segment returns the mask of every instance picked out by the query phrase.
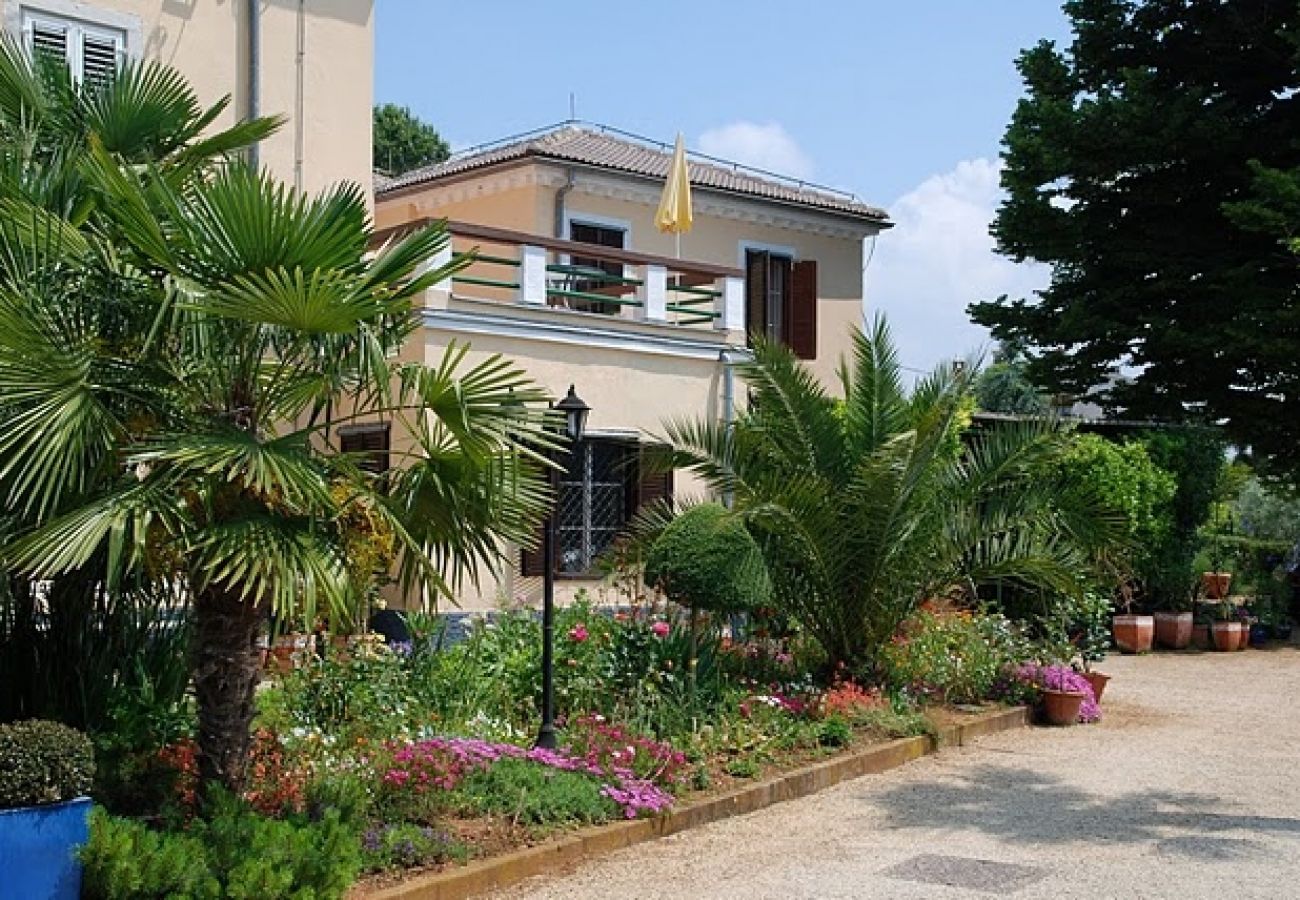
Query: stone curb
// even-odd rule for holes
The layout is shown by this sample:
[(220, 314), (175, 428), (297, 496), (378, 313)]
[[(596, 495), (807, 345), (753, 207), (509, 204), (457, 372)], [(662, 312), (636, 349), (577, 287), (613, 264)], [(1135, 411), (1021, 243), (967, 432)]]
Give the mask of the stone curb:
[(941, 727), (935, 734), (895, 740), (777, 775), (773, 778), (680, 806), (656, 817), (588, 827), (531, 848), (515, 851), (370, 892), (349, 895), (361, 900), (464, 900), (518, 883), (523, 880), (646, 841), (819, 792), (838, 783), (869, 774), (879, 774), (948, 746), (964, 746), (978, 737), (1023, 726), (1030, 722), (1028, 708), (1018, 707), (985, 714), (964, 723)]

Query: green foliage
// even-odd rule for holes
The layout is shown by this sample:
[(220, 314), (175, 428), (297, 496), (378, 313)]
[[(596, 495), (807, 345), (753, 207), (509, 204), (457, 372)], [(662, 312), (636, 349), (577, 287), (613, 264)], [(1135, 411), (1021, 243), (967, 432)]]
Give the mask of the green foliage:
[(1078, 494), (1098, 497), (1106, 506), (1119, 514), (1128, 542), (1126, 568), (1144, 582), (1151, 576), (1161, 549), (1169, 539), (1174, 527), (1171, 504), (1177, 490), (1177, 483), (1172, 475), (1155, 465), (1144, 446), (1134, 441), (1116, 443), (1092, 434), (1075, 435), (1060, 461), (1060, 475), (1064, 481), (1063, 502), (1071, 503)]
[(724, 767), (724, 771), (729, 775), (736, 778), (749, 779), (754, 778), (761, 774), (762, 769), (761, 765), (756, 759), (746, 756), (741, 756), (728, 762)]
[(975, 381), (973, 389), (978, 408), (984, 411), (1000, 413), (1037, 415), (1046, 413), (1051, 409), (1048, 400), (1027, 378), (1024, 359), (1016, 357), (999, 359), (981, 371)]
[(1244, 483), (1233, 499), (1231, 507), (1238, 528), (1246, 535), (1260, 539), (1295, 543), (1300, 541), (1300, 500), (1262, 482), (1252, 477)]
[(1064, 592), (1077, 591), (1094, 546), (1111, 540), (1111, 526), (1096, 506), (1077, 494), (1075, 503), (1063, 505), (1048, 473), (1066, 438), (1055, 424), (1041, 419), (972, 433), (967, 447), (962, 442), (972, 406), (969, 371), (946, 365), (920, 381), (910, 393), (904, 389), (897, 357), (885, 322), (878, 318), (870, 333), (855, 334), (852, 355), (841, 367), (842, 401), (836, 401), (785, 347), (760, 342), (753, 361), (736, 367), (753, 400), (732, 427), (710, 420), (668, 422), (667, 430), (679, 467), (689, 468), (715, 492), (734, 496), (734, 511), (757, 541), (767, 566), (775, 604), (820, 642), (831, 662), (867, 667), (921, 601), (1001, 578)]
[(95, 768), (93, 746), (84, 733), (59, 723), (40, 720), (29, 720), (0, 726), (0, 809), (56, 803), (88, 795), (93, 781)]
[(389, 736), (401, 735), (426, 718), (426, 713), (410, 679), (403, 657), (381, 646), (340, 656), (334, 653), (323, 659), (312, 658), (284, 675), (277, 690), (264, 692), (259, 701), (265, 723), (285, 733), (293, 728), (309, 728), (338, 737), (349, 743), (358, 737)]
[(453, 860), (464, 863), (469, 857), (468, 849), (447, 834), (426, 826), (404, 823), (395, 825), (373, 826), (362, 835), (362, 846), (365, 868), (369, 871), (379, 871), (430, 866)]
[(759, 548), (741, 520), (731, 516), (721, 504), (707, 503), (687, 509), (673, 520), (653, 543), (645, 562), (645, 581), (661, 589), (673, 601), (689, 608), (725, 612), (752, 610), (768, 603), (770, 588)]
[(188, 832), (157, 832), (137, 821), (112, 817), (99, 809), (92, 815), (90, 840), (82, 850), (85, 896), (99, 900), (115, 900), (129, 898), (257, 898), (270, 897), (341, 898), (361, 871), (361, 850), (356, 832), (341, 822), (337, 812), (328, 811), (316, 822), (266, 819), (227, 799), (218, 803), (211, 818), (194, 822)]
[(185, 898), (193, 900), (222, 897), (220, 881), (210, 872), (205, 846), (199, 837), (190, 834), (155, 831), (138, 820), (113, 817), (97, 806), (91, 813), (89, 839), (79, 852), (83, 867), (83, 896), (89, 900), (105, 900)]
[(1004, 617), (996, 614), (938, 614), (922, 612), (909, 622), (903, 634), (884, 651), (886, 677), (891, 686), (918, 697), (934, 698), (946, 703), (977, 703), (990, 698), (995, 685), (1006, 668), (1031, 658), (1033, 651), (1019, 627)]
[(597, 823), (610, 820), (618, 814), (618, 805), (601, 792), (601, 783), (594, 778), (581, 773), (564, 771), (525, 760), (501, 759), (487, 769), (469, 775), (458, 792), (458, 799), (467, 811), (503, 815), (516, 822), (542, 826)]
[[(1287, 246), (1295, 241), (1300, 153), (1300, 120), (1289, 113), (1296, 76), (1300, 11), (1288, 0), (1241, 4), (1202, 0), (1075, 0), (1064, 5), (1074, 36), (1061, 44), (1045, 40), (1022, 52), (1016, 64), (1027, 89), (1005, 132), (1002, 183), (1007, 195), (992, 225), (999, 251), (1017, 262), (1032, 260), (1052, 267), (1051, 285), (1031, 298), (1005, 297), (972, 305), (972, 317), (1000, 339), (1031, 347), (1029, 377), (1050, 392), (1082, 395), (1104, 384), (1102, 402), (1133, 417), (1222, 421), (1232, 440), (1293, 478), (1300, 468), (1300, 419), (1292, 386), (1298, 370), (1293, 338), (1296, 259)], [(1127, 365), (1125, 379), (1110, 378), (1119, 364)]]
[(1227, 467), (1224, 444), (1218, 434), (1207, 429), (1190, 430), (1159, 430), (1145, 437), (1143, 443), (1152, 461), (1175, 478), (1176, 488), (1170, 503), (1170, 527), (1164, 537), (1153, 545), (1148, 556), (1150, 563), (1146, 575), (1146, 587), (1156, 605), (1185, 610), (1199, 580), (1199, 572), (1194, 570), (1193, 561), (1200, 542), (1199, 532), (1209, 519), (1215, 498), (1222, 486)]
[(837, 748), (849, 746), (852, 742), (853, 732), (849, 723), (839, 716), (831, 716), (819, 724), (817, 738), (821, 746)]
[(446, 160), (450, 154), (450, 148), (434, 128), (414, 115), (409, 108), (389, 103), (374, 106), (372, 127), (373, 159), (375, 167), (391, 176), (396, 176), (417, 168)]
[[(450, 347), (436, 364), (406, 361), (395, 352), (422, 327), (416, 302), (426, 287), (454, 271), (423, 266), (451, 240), (442, 227), (424, 228), (374, 249), (364, 191), (344, 184), (314, 198), (301, 195), (244, 164), (238, 151), (275, 130), (275, 120), (248, 121), (216, 134), (209, 130), (225, 103), (204, 111), (179, 75), (157, 64), (130, 64), (107, 85), (82, 85), (32, 69), (20, 48), (6, 41), (0, 51), (0, 204), (0, 482), (10, 519), (0, 538), (10, 587), (26, 578), (76, 582), (83, 604), (140, 582), (180, 586), (193, 600), (195, 637), (190, 658), (198, 707), (201, 776), (240, 789), (256, 673), (248, 648), (268, 606), (285, 621), (327, 609), (344, 620), (367, 594), (373, 574), (363, 562), (394, 555), (401, 587), (446, 598), (467, 572), (497, 564), (505, 540), (527, 540), (546, 503), (544, 485), (525, 454), (548, 445), (544, 393), (519, 368), (498, 356), (467, 364), (468, 347)], [(377, 479), (337, 450), (337, 428), (359, 419), (391, 422), (394, 444), (413, 448), (403, 468)]]

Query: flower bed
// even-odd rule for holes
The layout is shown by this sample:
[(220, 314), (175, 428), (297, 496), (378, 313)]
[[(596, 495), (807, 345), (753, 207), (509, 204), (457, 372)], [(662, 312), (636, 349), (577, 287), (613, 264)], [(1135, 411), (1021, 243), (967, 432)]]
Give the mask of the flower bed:
[[(564, 828), (656, 816), (687, 798), (705, 796), (875, 742), (933, 731), (935, 711), (945, 723), (963, 714), (941, 704), (946, 696), (979, 706), (992, 692), (990, 671), (1015, 671), (1023, 644), (1009, 638), (1004, 620), (924, 614), (908, 625), (892, 652), (888, 680), (870, 685), (841, 668), (819, 679), (820, 658), (810, 643), (776, 629), (741, 640), (720, 637), (705, 619), (691, 636), (686, 622), (663, 609), (635, 609), (614, 617), (582, 605), (561, 611), (557, 632), (558, 750), (535, 749), (539, 636), (536, 620), (524, 612), (508, 612), (474, 629), (467, 642), (438, 652), (420, 635), (411, 648), (358, 650), (287, 673), (261, 692), (246, 792), (218, 813), (195, 817), (196, 768), (193, 742), (185, 737), (158, 750), (150, 764), (170, 774), (170, 799), (148, 826), (102, 815), (96, 816), (92, 884), (108, 884), (105, 874), (130, 868), (120, 855), (195, 861), (143, 892), (204, 894), (194, 884), (216, 884), (225, 893), (270, 878), (270, 872), (232, 867), (237, 842), (288, 841), (297, 849), (289, 885), (331, 896), (322, 884), (382, 883), (543, 841)], [(934, 653), (973, 647), (977, 666), (927, 660)], [(93, 896), (122, 896), (107, 887)]]

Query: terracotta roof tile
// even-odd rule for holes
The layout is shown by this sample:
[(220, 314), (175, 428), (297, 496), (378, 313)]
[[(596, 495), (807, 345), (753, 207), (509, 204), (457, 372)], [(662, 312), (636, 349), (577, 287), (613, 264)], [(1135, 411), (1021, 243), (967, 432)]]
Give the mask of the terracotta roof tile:
[[(511, 161), (532, 157), (580, 164), (652, 178), (665, 178), (672, 158), (670, 152), (603, 131), (571, 125), (565, 125), (524, 139), (478, 151), (474, 151), (382, 181), (376, 178), (375, 191), (380, 195), (429, 183), (447, 177)], [(850, 194), (833, 192), (735, 165), (693, 159), (688, 162), (692, 186), (802, 205), (862, 219), (887, 222), (887, 213), (882, 209), (865, 204)]]

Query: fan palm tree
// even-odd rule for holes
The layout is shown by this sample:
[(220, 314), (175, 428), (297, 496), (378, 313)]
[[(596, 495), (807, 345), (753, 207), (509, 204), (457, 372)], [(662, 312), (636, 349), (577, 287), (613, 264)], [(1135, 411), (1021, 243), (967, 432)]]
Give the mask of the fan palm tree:
[[(79, 87), (7, 46), (0, 48), (0, 127), (23, 140), (7, 142), (0, 174), (0, 488), (13, 533), (4, 548), (6, 565), (43, 578), (94, 570), (110, 589), (140, 572), (186, 585), (194, 607), (193, 682), (197, 698), (200, 777), (238, 791), (243, 781), (258, 670), (255, 643), (268, 610), (285, 619), (321, 608), (350, 611), (372, 572), (349, 553), (358, 519), (393, 544), (402, 585), (448, 597), (463, 576), (495, 563), (502, 540), (527, 540), (547, 498), (528, 458), (545, 439), (544, 394), (515, 366), (498, 357), (467, 366), (465, 347), (450, 347), (438, 365), (403, 361), (397, 350), (421, 328), (417, 303), (426, 287), (450, 273), (426, 264), (450, 239), (436, 224), (391, 242), (373, 254), (364, 197), (356, 186), (343, 185), (316, 198), (302, 197), (239, 162), (232, 153), (275, 127), (264, 119), (204, 137), (220, 106), (204, 111), (176, 73), (151, 63), (126, 67), (112, 83)], [(374, 418), (391, 423), (401, 465), (389, 478), (375, 478), (337, 447), (338, 426)]]
[(731, 426), (712, 420), (674, 420), (665, 426), (676, 466), (692, 469), (716, 493), (734, 498), (732, 508), (758, 540), (770, 577), (774, 601), (819, 641), (833, 663), (869, 668), (877, 652), (923, 599), (974, 593), (981, 583), (998, 580), (1059, 592), (1078, 593), (1099, 552), (1118, 534), (1106, 510), (1082, 498), (1067, 509), (1055, 501), (1058, 491), (1047, 474), (1067, 435), (1046, 419), (968, 435), (972, 367), (942, 366), (906, 392), (886, 323), (878, 317), (868, 333), (855, 333), (852, 357), (839, 368), (843, 400), (833, 398), (788, 349), (771, 343), (758, 342), (752, 361), (736, 367), (750, 392), (750, 406)]

